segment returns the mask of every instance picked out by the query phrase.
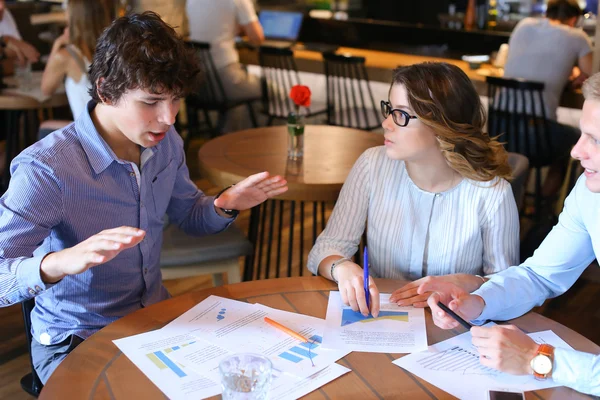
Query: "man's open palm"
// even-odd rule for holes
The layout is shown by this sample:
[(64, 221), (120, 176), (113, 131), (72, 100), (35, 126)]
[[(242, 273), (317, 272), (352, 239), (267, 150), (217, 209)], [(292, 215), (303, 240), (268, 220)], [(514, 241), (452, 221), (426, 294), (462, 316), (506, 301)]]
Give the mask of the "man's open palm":
[(252, 175), (230, 188), (223, 192), (219, 198), (215, 200), (215, 206), (225, 209), (246, 210), (260, 204), (268, 199), (276, 196), (288, 190), (287, 186), (287, 182), (283, 177), (279, 176), (271, 177), (268, 172), (264, 172)]

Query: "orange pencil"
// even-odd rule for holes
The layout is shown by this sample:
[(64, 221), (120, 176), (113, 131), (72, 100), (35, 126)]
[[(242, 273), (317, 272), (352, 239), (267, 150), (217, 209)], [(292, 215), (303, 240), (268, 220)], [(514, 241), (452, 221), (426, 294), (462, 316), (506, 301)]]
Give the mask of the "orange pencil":
[(278, 329), (279, 329), (288, 334), (302, 341), (303, 342), (309, 342), (309, 340), (301, 335), (279, 323), (274, 321), (268, 317), (264, 317), (264, 321)]

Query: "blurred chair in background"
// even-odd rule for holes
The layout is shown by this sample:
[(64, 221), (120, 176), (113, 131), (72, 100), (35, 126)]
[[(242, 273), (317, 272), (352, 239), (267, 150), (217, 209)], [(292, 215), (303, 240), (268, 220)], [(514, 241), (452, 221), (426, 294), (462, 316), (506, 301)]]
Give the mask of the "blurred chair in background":
[(327, 116), (328, 124), (368, 130), (380, 129), (382, 121), (379, 110), (376, 106), (372, 92), (369, 84), (369, 80), (365, 66), (365, 57), (341, 56), (327, 51), (323, 55), (327, 85)]

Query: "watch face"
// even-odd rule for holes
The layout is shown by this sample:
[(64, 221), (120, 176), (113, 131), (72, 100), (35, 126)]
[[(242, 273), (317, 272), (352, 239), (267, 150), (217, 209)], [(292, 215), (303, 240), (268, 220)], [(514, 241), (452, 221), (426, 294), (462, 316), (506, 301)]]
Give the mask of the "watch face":
[(537, 356), (533, 358), (532, 363), (532, 368), (535, 372), (539, 374), (544, 375), (549, 374), (552, 369), (552, 360), (547, 356), (542, 354), (538, 354)]

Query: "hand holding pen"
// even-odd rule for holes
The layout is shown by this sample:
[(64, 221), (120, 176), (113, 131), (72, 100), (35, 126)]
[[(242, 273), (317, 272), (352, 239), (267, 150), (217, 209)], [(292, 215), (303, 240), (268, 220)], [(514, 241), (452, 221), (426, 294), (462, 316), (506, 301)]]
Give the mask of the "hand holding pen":
[(433, 292), (428, 299), (428, 305), (430, 306), (434, 324), (443, 329), (452, 329), (460, 325), (464, 326), (467, 330), (471, 328), (470, 324), (463, 319), (474, 320), (478, 318), (485, 307), (485, 303), (481, 297), (476, 295), (472, 295), (460, 287), (452, 283), (445, 281), (439, 277), (429, 277), (418, 287), (418, 293)]
[[(355, 311), (359, 311), (366, 316), (370, 314), (377, 318), (380, 309), (379, 296), (379, 291), (373, 280), (369, 275), (368, 269), (366, 272), (358, 265), (350, 261), (346, 261), (335, 268), (335, 276), (338, 281), (338, 286), (343, 303), (350, 306)], [(367, 292), (369, 299), (369, 305), (367, 305)]]

